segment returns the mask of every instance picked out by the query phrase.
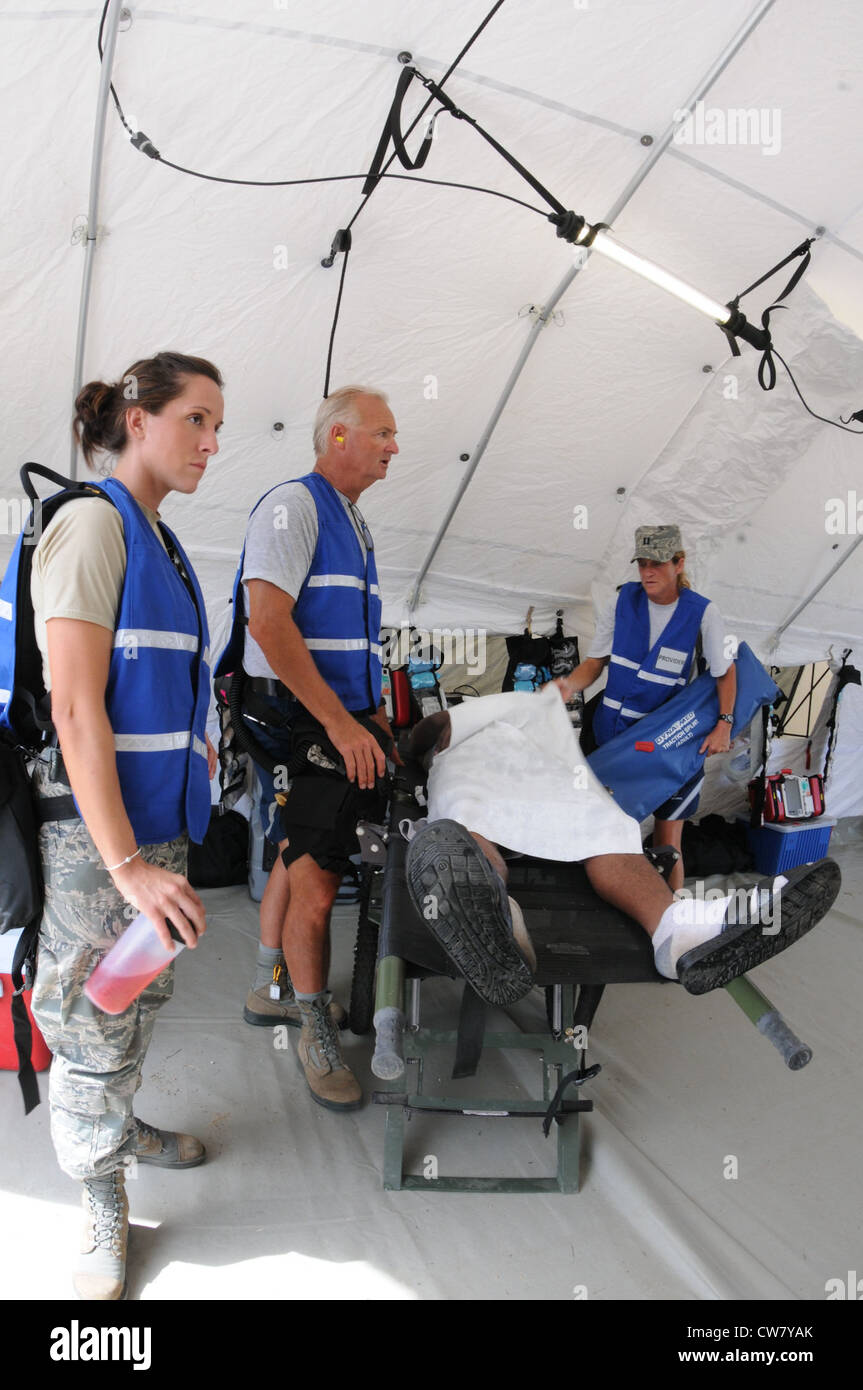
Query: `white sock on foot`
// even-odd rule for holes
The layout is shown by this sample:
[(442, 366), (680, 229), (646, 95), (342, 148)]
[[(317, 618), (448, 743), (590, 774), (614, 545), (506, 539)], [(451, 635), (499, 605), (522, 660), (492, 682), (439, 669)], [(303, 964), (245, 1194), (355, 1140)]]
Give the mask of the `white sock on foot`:
[(652, 938), (656, 966), (659, 973), (670, 979), (678, 979), (677, 962), (680, 956), (720, 934), (725, 922), (726, 911), (733, 895), (707, 900), (689, 897), (676, 899), (665, 911)]

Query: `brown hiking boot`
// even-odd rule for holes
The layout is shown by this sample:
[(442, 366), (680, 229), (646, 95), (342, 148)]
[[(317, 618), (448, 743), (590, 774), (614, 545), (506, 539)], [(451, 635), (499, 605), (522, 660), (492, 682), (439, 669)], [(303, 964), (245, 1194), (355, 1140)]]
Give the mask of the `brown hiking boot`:
[[(243, 1012), (244, 1021), (254, 1026), (273, 1027), (283, 1025), (300, 1028), (302, 1024), (299, 1008), (290, 979), (283, 965), (278, 965), (273, 969), (273, 982), (249, 990)], [(330, 1014), (336, 1026), (343, 1030), (348, 1024), (348, 1012), (334, 999), (329, 1006)], [(278, 998), (273, 998), (274, 990), (278, 990)]]
[(302, 1029), (297, 1053), (313, 1098), (319, 1105), (335, 1110), (349, 1110), (358, 1108), (362, 1103), (362, 1091), (356, 1079), (343, 1060), (337, 1028), (323, 999), (319, 998), (312, 1001), (300, 1000), (296, 1002), (302, 1021)]
[(128, 1233), (128, 1202), (125, 1191), (123, 1170), (117, 1170), (104, 1177), (85, 1180), (83, 1198), (85, 1225), (79, 1262), (73, 1277), (74, 1290), (80, 1299), (90, 1301), (121, 1300), (125, 1294), (125, 1273)]

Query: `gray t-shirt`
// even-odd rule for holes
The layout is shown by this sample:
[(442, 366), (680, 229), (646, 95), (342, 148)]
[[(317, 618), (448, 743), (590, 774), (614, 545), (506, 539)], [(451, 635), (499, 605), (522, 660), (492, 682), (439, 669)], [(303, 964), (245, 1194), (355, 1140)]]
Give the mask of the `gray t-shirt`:
[[(700, 628), (703, 653), (711, 675), (717, 678), (725, 673), (733, 662), (726, 651), (727, 635), (720, 610), (710, 601), (704, 611)], [(618, 595), (613, 599), (598, 617), (595, 633), (587, 655), (600, 658), (609, 656), (612, 650), (615, 617)], [(667, 605), (656, 604), (648, 599), (648, 606), (650, 625), (649, 640), (651, 650), (677, 609), (677, 601)]]
[[(318, 522), (316, 505), (310, 490), (300, 481), (290, 481), (275, 487), (257, 508), (250, 519), (246, 535), (243, 584), (253, 579), (265, 580), (279, 588), (296, 600), (310, 569), (318, 539)], [(249, 676), (276, 678), (276, 674), (267, 661), (260, 646), (246, 628), (243, 664)], [(362, 532), (364, 521), (358, 508), (343, 494), (337, 493), (353, 526), (365, 554), (367, 549)]]

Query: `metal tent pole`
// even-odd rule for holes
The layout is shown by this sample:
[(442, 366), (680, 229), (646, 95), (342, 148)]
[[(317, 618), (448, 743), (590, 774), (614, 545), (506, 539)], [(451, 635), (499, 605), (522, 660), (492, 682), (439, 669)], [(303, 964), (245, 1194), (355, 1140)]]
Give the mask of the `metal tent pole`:
[[(97, 236), (99, 199), (105, 127), (118, 28), (121, 16), (122, 0), (110, 0), (106, 21), (92, 153), (85, 250), (85, 261), (79, 309), (73, 382), (73, 401), (83, 382), (83, 366), (89, 310), (90, 295)], [(77, 447), (73, 438), (71, 445), (70, 477), (77, 478)]]
[(822, 580), (801, 602), (781, 625), (775, 629), (768, 641), (768, 650), (775, 650), (780, 637), (796, 618), (812, 601), (846, 562), (863, 541), (863, 535), (860, 535), (833, 566)]
[[(484, 453), (492, 434), (542, 329), (549, 320), (557, 303), (579, 273), (587, 259), (586, 254), (581, 263), (571, 267), (553, 291), (533, 326), (473, 453), (470, 465), (463, 477), (419, 572), (409, 602), (409, 609), (412, 613), (418, 607), (422, 582), (426, 575)], [(775, 2), (775, 0), (760, 0), (760, 2), (698, 84), (682, 109), (690, 111), (707, 93)], [(653, 146), (649, 155), (601, 221), (611, 224), (626, 206), (673, 139), (679, 124), (672, 122)]]

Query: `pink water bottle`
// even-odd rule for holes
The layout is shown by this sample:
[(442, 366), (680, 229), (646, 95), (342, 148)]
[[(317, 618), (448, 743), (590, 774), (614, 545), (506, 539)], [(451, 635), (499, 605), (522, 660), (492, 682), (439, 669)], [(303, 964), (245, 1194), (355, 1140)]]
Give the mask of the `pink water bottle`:
[(132, 1002), (183, 948), (184, 944), (176, 928), (168, 921), (168, 926), (173, 939), (171, 949), (166, 948), (160, 939), (153, 924), (143, 913), (139, 913), (100, 962), (84, 986), (84, 992), (94, 1005), (106, 1013), (119, 1014), (126, 1010)]

